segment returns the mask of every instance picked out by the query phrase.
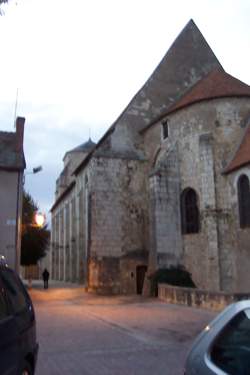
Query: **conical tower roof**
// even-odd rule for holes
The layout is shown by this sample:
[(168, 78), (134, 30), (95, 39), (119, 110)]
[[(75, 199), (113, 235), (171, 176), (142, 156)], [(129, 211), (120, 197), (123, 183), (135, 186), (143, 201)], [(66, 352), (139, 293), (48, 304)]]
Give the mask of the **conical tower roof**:
[(96, 144), (97, 143), (94, 143), (91, 139), (90, 137), (88, 141), (83, 143), (71, 150), (68, 152), (88, 152), (94, 148)]
[(96, 145), (91, 139), (90, 137), (88, 141), (83, 143), (76, 147), (66, 152), (63, 158), (64, 161), (66, 156), (67, 155), (72, 153), (76, 153), (80, 152), (84, 153), (88, 153), (92, 151)]

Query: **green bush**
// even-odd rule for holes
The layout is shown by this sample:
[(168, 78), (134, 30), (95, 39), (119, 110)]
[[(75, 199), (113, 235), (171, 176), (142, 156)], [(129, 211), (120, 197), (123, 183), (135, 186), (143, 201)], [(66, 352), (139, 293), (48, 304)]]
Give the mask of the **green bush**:
[(175, 266), (177, 267), (171, 266), (173, 267), (159, 269), (153, 274), (152, 274), (150, 278), (151, 282), (151, 290), (153, 295), (157, 296), (158, 292), (158, 284), (160, 283), (164, 283), (175, 286), (194, 288), (196, 287), (193, 281), (190, 273), (182, 266)]

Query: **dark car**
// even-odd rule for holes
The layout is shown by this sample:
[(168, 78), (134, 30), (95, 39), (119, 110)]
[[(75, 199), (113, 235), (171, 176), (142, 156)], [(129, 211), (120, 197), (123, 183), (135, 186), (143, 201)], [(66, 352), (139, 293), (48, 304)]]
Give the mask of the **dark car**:
[(200, 334), (195, 341), (187, 358), (185, 369), (185, 374), (188, 375), (249, 375), (250, 373), (250, 300), (245, 300), (230, 305), (215, 318)]
[(36, 339), (36, 327), (34, 309), (30, 298), (18, 275), (6, 265), (3, 257), (0, 257), (0, 375), (33, 375), (35, 371), (38, 349), (38, 345)]

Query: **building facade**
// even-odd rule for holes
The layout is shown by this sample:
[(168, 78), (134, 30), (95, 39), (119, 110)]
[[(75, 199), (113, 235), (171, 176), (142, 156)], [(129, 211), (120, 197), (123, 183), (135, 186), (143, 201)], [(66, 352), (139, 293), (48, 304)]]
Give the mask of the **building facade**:
[(1, 239), (0, 248), (0, 255), (5, 256), (7, 263), (19, 273), (20, 261), (21, 237), (21, 219), (22, 205), (23, 183), (23, 172), (25, 168), (25, 161), (23, 149), (24, 123), (26, 119), (18, 117), (16, 121), (16, 132), (0, 132), (0, 198), (1, 202), (0, 219), (0, 235)]
[(250, 169), (250, 133), (249, 129), (250, 115), (250, 87), (226, 73), (192, 19), (182, 31), (150, 78), (99, 142), (84, 153), (71, 170), (71, 178), (61, 190), (57, 189), (55, 202), (52, 208), (52, 277), (59, 280), (83, 282), (89, 290), (107, 293), (141, 293), (146, 286), (146, 276), (160, 268), (182, 265), (190, 272), (196, 285), (201, 288), (229, 291), (249, 291), (250, 285), (249, 267), (250, 219), (250, 191), (249, 187)]

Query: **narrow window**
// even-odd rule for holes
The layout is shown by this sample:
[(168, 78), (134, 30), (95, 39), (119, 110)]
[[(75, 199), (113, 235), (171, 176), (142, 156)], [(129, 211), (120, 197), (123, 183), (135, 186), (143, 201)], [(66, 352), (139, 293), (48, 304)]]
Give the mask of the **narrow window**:
[(187, 188), (182, 192), (181, 197), (181, 215), (182, 233), (185, 234), (194, 233), (198, 233), (200, 228), (199, 221), (199, 212), (196, 191), (190, 188)]
[(168, 120), (164, 120), (162, 123), (162, 129), (163, 139), (169, 138), (168, 137)]
[(238, 183), (238, 198), (239, 210), (240, 226), (241, 228), (250, 227), (250, 191), (249, 180), (247, 176), (242, 174), (239, 178)]

